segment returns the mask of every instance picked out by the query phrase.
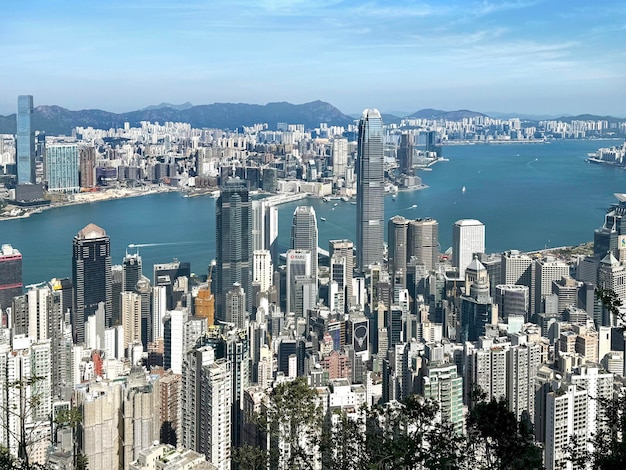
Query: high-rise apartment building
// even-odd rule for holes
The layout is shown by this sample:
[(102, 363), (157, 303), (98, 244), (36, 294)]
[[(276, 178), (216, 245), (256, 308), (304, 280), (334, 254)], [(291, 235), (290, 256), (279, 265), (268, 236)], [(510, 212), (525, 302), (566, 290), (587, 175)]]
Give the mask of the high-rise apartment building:
[(216, 205), (216, 273), (213, 291), (216, 297), (216, 318), (224, 321), (225, 311), (225, 300), (226, 294), (237, 282), (247, 295), (247, 310), (251, 311), (252, 294), (251, 294), (253, 253), (251, 240), (252, 220), (251, 202), (249, 196), (249, 185), (247, 181), (236, 178), (230, 178), (220, 187), (221, 193)]
[(475, 253), (484, 253), (485, 249), (485, 226), (480, 221), (472, 219), (462, 219), (454, 223), (453, 230), (453, 265), (458, 269), (459, 277), (464, 278), (465, 270), (472, 260)]
[(47, 183), (48, 191), (62, 192), (67, 193), (75, 193), (80, 191), (79, 176), (79, 150), (77, 144), (62, 143), (47, 145), (46, 149), (44, 163), (44, 179)]
[(110, 239), (103, 229), (93, 224), (89, 224), (74, 237), (73, 244), (72, 270), (74, 290), (74, 306), (72, 320), (72, 326), (76, 343), (82, 343), (85, 337), (84, 333), (85, 323), (90, 315), (94, 314), (100, 302), (104, 302), (105, 308), (105, 326), (110, 328), (112, 305)]
[(531, 288), (530, 307), (531, 314), (538, 314), (544, 311), (543, 302), (546, 296), (552, 294), (552, 282), (558, 280), (565, 276), (569, 276), (569, 264), (552, 257), (544, 258), (533, 261), (534, 277)]
[(346, 173), (348, 158), (348, 139), (336, 137), (332, 142), (332, 155), (333, 175), (340, 178), (345, 177)]
[(383, 261), (384, 221), (384, 169), (382, 117), (379, 111), (375, 109), (366, 109), (363, 113), (359, 123), (357, 166), (357, 225), (356, 229), (357, 243), (357, 266), (360, 271), (364, 271), (372, 264)]
[(35, 151), (35, 139), (34, 132), (32, 128), (33, 100), (33, 95), (20, 95), (18, 98), (17, 123), (16, 148), (17, 178), (18, 184), (33, 184), (36, 182)]
[(121, 297), (121, 308), (122, 324), (124, 331), (124, 349), (128, 348), (130, 344), (141, 342), (141, 297), (138, 293), (132, 292), (122, 292)]
[(81, 188), (91, 188), (95, 187), (97, 183), (95, 175), (96, 161), (96, 148), (92, 146), (81, 146), (79, 149), (79, 184)]
[(11, 306), (12, 301), (15, 296), (21, 295), (23, 286), (22, 281), (22, 254), (16, 249), (9, 244), (3, 244), (0, 248), (0, 317), (2, 317), (2, 312), (7, 308)]

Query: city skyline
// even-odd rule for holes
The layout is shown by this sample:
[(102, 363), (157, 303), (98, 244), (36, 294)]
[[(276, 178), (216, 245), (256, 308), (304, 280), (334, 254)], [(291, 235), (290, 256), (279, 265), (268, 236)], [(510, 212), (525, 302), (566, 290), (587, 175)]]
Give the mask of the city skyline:
[(623, 86), (626, 70), (621, 44), (626, 32), (620, 21), (625, 7), (615, 0), (598, 6), (580, 2), (517, 1), (513, 2), (366, 3), (331, 1), (313, 4), (299, 1), (219, 2), (123, 2), (115, 1), (77, 6), (69, 0), (51, 5), (45, 2), (14, 3), (4, 8), (1, 49), (11, 62), (0, 73), (5, 92), (0, 101), (0, 115), (16, 112), (12, 95), (36, 94), (38, 103), (59, 104), (70, 109), (106, 108), (115, 112), (129, 111), (162, 102), (203, 104), (217, 102), (264, 103), (278, 101), (301, 103), (319, 99), (333, 104), (347, 113), (356, 113), (374, 103), (384, 112), (410, 112), (424, 108), (454, 109), (543, 114), (578, 114), (584, 112), (622, 116)]

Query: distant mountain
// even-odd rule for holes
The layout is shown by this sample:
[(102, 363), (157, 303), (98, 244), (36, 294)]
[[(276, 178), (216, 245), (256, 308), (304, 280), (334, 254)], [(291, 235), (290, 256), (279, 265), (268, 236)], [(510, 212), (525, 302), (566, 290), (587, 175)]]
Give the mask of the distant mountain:
[(581, 114), (583, 115), (571, 116), (563, 116), (553, 119), (555, 120), (567, 122), (576, 121), (590, 121), (605, 120), (611, 123), (622, 122), (626, 121), (626, 118), (620, 118), (612, 116), (603, 116), (588, 114)]
[(408, 119), (414, 118), (415, 119), (443, 119), (451, 121), (458, 121), (467, 118), (482, 116), (487, 116), (478, 112), (468, 110), (446, 111), (428, 108), (418, 111), (406, 117)]
[[(272, 103), (265, 105), (222, 103), (195, 106), (185, 109), (176, 109), (170, 106), (147, 109), (118, 114), (100, 110), (89, 110), (71, 111), (58, 106), (39, 106), (35, 108), (33, 116), (33, 129), (45, 132), (50, 135), (70, 134), (72, 129), (77, 126), (107, 129), (121, 127), (127, 122), (136, 127), (142, 121), (163, 122), (186, 122), (197, 128), (214, 128), (233, 129), (243, 126), (250, 126), (257, 123), (266, 123), (275, 130), (277, 122), (285, 122), (295, 124), (303, 124), (308, 129), (318, 127), (320, 123), (345, 126), (355, 123), (353, 119), (326, 102), (316, 101), (308, 103), (297, 105), (284, 102)], [(14, 134), (16, 130), (16, 121), (15, 114), (0, 117), (0, 133)]]
[(189, 102), (185, 102), (185, 103), (178, 105), (164, 102), (158, 105), (151, 105), (141, 109), (140, 111), (152, 110), (166, 108), (170, 108), (181, 111), (181, 110), (185, 110), (193, 107), (193, 104)]
[(384, 124), (400, 124), (402, 118), (396, 115), (382, 113), (381, 116)]

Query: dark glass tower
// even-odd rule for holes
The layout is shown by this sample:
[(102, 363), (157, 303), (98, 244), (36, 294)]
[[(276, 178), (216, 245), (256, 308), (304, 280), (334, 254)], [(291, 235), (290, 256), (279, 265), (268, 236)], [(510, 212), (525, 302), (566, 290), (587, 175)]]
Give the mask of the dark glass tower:
[(22, 256), (20, 252), (9, 244), (5, 244), (0, 247), (0, 313), (3, 318), (3, 313), (6, 308), (11, 307), (13, 297), (18, 296), (22, 294)]
[(85, 336), (84, 325), (90, 315), (94, 314), (100, 302), (105, 302), (105, 327), (111, 327), (112, 302), (110, 240), (103, 229), (93, 224), (89, 224), (74, 237), (73, 246), (72, 271), (74, 290), (74, 308), (72, 318), (72, 324), (75, 343), (84, 343)]
[(237, 178), (230, 178), (220, 188), (221, 193), (216, 205), (216, 275), (214, 279), (214, 291), (216, 298), (216, 319), (225, 321), (225, 304), (227, 292), (237, 283), (245, 290), (248, 313), (251, 311), (252, 257), (252, 212), (248, 182)]
[(382, 119), (378, 110), (365, 109), (359, 123), (357, 175), (357, 264), (358, 270), (365, 271), (369, 265), (383, 261), (384, 219), (384, 184)]

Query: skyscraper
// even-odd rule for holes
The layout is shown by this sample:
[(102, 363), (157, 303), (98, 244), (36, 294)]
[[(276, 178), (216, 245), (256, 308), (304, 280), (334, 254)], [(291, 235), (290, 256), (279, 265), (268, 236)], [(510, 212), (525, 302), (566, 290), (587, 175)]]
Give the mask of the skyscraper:
[(384, 181), (382, 117), (377, 109), (366, 109), (363, 113), (359, 123), (357, 177), (357, 268), (363, 272), (369, 265), (383, 261), (384, 219)]
[(216, 297), (216, 319), (225, 320), (225, 298), (228, 291), (238, 282), (246, 294), (247, 308), (251, 312), (252, 257), (252, 217), (251, 202), (249, 196), (249, 185), (247, 181), (236, 178), (230, 178), (220, 187), (221, 193), (216, 205), (216, 272), (214, 293)]
[(311, 274), (317, 282), (318, 250), (318, 232), (316, 214), (314, 208), (310, 206), (297, 206), (294, 212), (291, 229), (290, 245), (290, 249), (299, 249), (308, 250), (311, 254)]
[(458, 269), (459, 277), (464, 278), (465, 270), (472, 260), (475, 253), (484, 253), (485, 249), (485, 226), (480, 221), (472, 219), (462, 219), (454, 223), (453, 230), (453, 265)]
[(413, 258), (417, 264), (423, 264), (427, 271), (433, 271), (437, 266), (439, 254), (438, 229), (438, 222), (431, 218), (419, 218), (409, 222), (407, 239), (408, 249), (407, 262)]
[(100, 301), (105, 303), (105, 323), (107, 327), (111, 326), (112, 301), (110, 240), (103, 229), (93, 224), (89, 224), (74, 237), (73, 246), (72, 271), (74, 290), (74, 307), (72, 321), (75, 342), (80, 343), (84, 342), (84, 324), (90, 315), (94, 315)]
[(397, 153), (397, 160), (400, 172), (406, 174), (410, 174), (412, 169), (413, 145), (413, 136), (404, 132), (400, 137), (400, 141)]
[(345, 258), (345, 302), (348, 307), (352, 303), (353, 289), (354, 253), (354, 245), (352, 241), (343, 239), (345, 240), (329, 240), (329, 254), (331, 258), (334, 256), (338, 258)]
[(142, 260), (138, 253), (132, 254), (126, 253), (122, 264), (123, 270), (122, 291), (131, 292), (136, 291), (137, 283), (142, 276)]
[(55, 144), (47, 146), (45, 155), (44, 178), (47, 183), (48, 191), (71, 193), (79, 192), (80, 188), (79, 181), (79, 152), (77, 144)]
[(9, 244), (3, 244), (0, 248), (0, 320), (5, 309), (11, 306), (13, 297), (17, 296), (22, 294), (22, 256), (20, 252)]
[(407, 247), (407, 237), (409, 220), (401, 216), (397, 215), (388, 220), (388, 247), (389, 269), (394, 286), (406, 287), (406, 282), (407, 256), (408, 252)]
[(18, 99), (17, 124), (16, 149), (17, 177), (18, 184), (24, 184), (35, 183), (35, 140), (31, 122), (33, 111), (33, 95), (20, 95)]
[(335, 138), (332, 142), (332, 153), (333, 175), (336, 177), (342, 178), (346, 176), (345, 175), (347, 167), (348, 155), (348, 143), (347, 139), (343, 138)]

